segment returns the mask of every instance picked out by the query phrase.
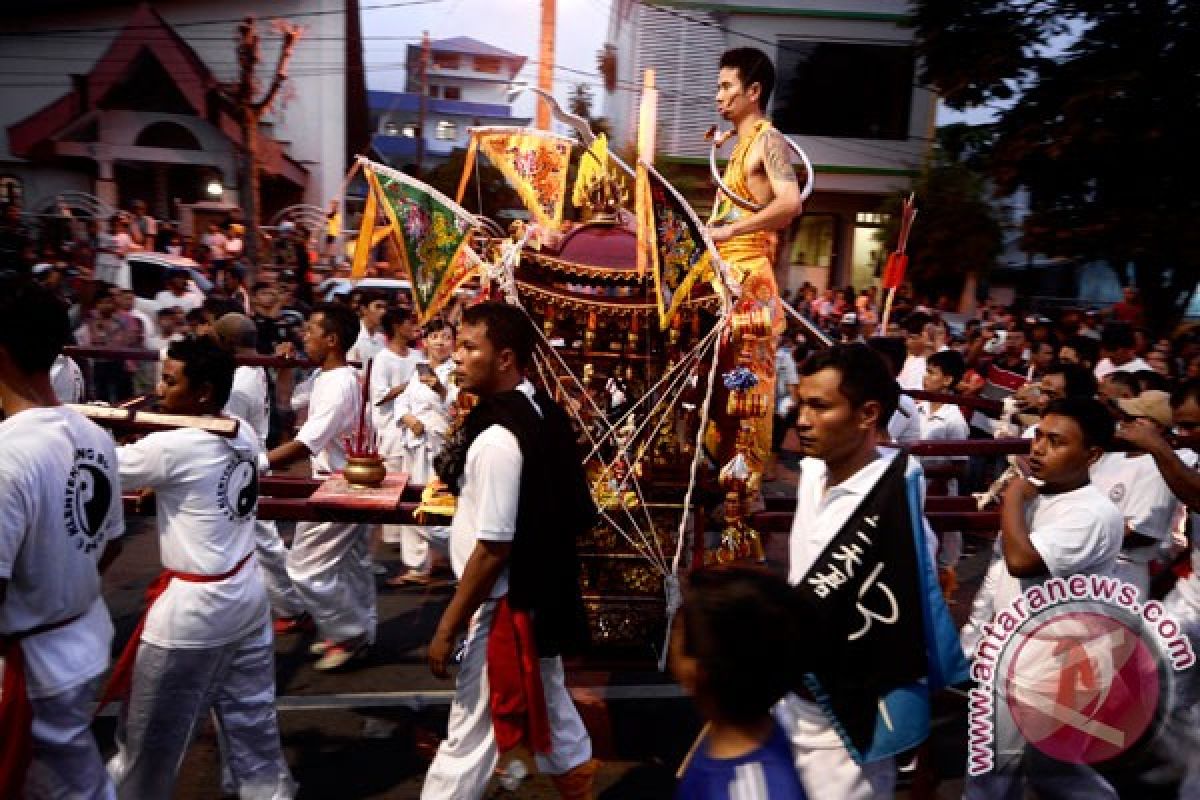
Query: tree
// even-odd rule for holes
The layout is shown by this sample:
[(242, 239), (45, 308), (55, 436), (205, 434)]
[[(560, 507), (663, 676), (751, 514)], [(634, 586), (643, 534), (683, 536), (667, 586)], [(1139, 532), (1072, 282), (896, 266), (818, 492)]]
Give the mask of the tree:
[[(969, 274), (978, 280), (984, 277), (993, 265), (1003, 246), (1002, 226), (994, 206), (989, 202), (985, 177), (971, 166), (978, 145), (969, 145), (963, 140), (969, 132), (959, 125), (939, 129), (939, 140), (913, 184), (918, 214), (908, 241), (909, 266), (907, 276), (921, 292), (934, 297), (945, 294), (955, 298), (960, 296)], [(883, 211), (889, 215), (889, 222), (881, 232), (881, 238), (889, 251), (895, 249), (899, 230), (901, 197), (897, 195), (886, 202)]]
[[(1081, 260), (1106, 260), (1119, 270), (1131, 266), (1151, 318), (1167, 329), (1178, 320), (1195, 286), (1200, 262), (1200, 198), (1194, 138), (1200, 122), (1200, 4), (1165, 0), (1086, 4), (1071, 0), (962, 0), (917, 0), (914, 20), (923, 67), (922, 81), (932, 84), (950, 107), (964, 109), (1018, 98), (998, 115), (986, 171), (1000, 194), (1028, 191), (1030, 212), (1023, 225), (1023, 246), (1029, 251)], [(1056, 53), (1057, 35), (1075, 38), (1072, 45)]]
[[(499, 211), (525, 208), (522, 202), (503, 176), (481, 153), (474, 164), (474, 172), (466, 189), (462, 204), (467, 211), (496, 219)], [(465, 162), (466, 149), (459, 148), (453, 151), (445, 162), (426, 171), (423, 179), (447, 196), (454, 198)]]
[[(584, 83), (578, 83), (573, 86), (568, 101), (568, 111), (587, 120), (593, 133), (597, 135), (601, 133), (610, 134), (611, 127), (606, 117), (593, 117), (594, 98), (590, 84)], [(578, 140), (578, 135), (573, 131), (571, 135)]]
[(260, 195), (260, 169), (258, 155), (258, 129), (262, 116), (269, 109), (287, 78), (287, 66), (295, 45), (302, 33), (302, 27), (276, 20), (275, 27), (283, 36), (279, 57), (270, 83), (264, 95), (256, 101), (253, 96), (257, 87), (255, 73), (260, 60), (258, 35), (254, 16), (247, 16), (238, 28), (239, 35), (237, 53), (239, 68), (239, 80), (234, 87), (233, 97), (242, 138), (239, 183), (242, 207), (246, 223), (245, 255), (253, 263), (257, 260), (261, 212)]

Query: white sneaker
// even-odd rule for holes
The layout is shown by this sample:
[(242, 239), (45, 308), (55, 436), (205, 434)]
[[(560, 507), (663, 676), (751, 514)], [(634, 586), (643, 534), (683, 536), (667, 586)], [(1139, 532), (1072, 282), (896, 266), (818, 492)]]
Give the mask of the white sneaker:
[(344, 667), (352, 661), (361, 659), (366, 656), (368, 649), (365, 639), (356, 644), (346, 646), (346, 643), (328, 643), (325, 652), (314, 665), (314, 669), (321, 671), (331, 671)]

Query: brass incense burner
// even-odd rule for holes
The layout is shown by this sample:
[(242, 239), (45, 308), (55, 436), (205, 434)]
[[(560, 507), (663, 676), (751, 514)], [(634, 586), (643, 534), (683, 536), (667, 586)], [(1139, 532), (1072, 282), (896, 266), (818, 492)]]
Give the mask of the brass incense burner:
[(371, 455), (348, 456), (346, 465), (343, 471), (344, 476), (349, 485), (367, 488), (377, 488), (382, 484), (388, 472), (381, 457), (376, 454)]

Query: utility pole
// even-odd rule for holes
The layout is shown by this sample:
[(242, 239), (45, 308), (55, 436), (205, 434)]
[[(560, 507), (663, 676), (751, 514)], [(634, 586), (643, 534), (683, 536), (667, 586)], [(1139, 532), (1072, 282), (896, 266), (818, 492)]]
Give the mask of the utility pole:
[(261, 118), (270, 107), (287, 77), (287, 67), (295, 45), (302, 33), (302, 27), (277, 21), (276, 25), (283, 37), (280, 53), (271, 82), (265, 94), (258, 100), (254, 100), (255, 72), (260, 61), (259, 40), (254, 16), (247, 16), (238, 27), (238, 48), (239, 79), (234, 89), (234, 101), (242, 137), (242, 146), (239, 182), (239, 193), (246, 224), (245, 249), (246, 256), (253, 264), (258, 260), (260, 218), (261, 214), (258, 154), (258, 131)]
[(423, 33), (418, 69), (419, 89), (419, 96), (417, 130), (415, 177), (421, 177), (425, 152), (425, 125), (428, 90), (428, 67), (430, 59), (431, 43), (428, 32)]
[[(542, 0), (538, 80), (538, 87), (549, 94), (553, 93), (553, 71), (555, 60), (556, 0)], [(551, 125), (550, 106), (544, 98), (539, 97), (537, 101), (536, 126), (541, 129), (549, 130)]]

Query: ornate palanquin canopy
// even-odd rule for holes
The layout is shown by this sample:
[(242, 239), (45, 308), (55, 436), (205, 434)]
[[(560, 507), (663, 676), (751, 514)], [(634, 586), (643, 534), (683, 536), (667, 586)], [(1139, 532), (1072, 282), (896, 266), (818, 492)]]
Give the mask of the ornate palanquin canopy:
[[(638, 273), (636, 231), (630, 223), (588, 222), (571, 228), (562, 238), (539, 249), (527, 248), (522, 255), (521, 267), (516, 271), (517, 290), (536, 305), (541, 303), (571, 312), (595, 312), (603, 316), (648, 318), (657, 313), (652, 276)], [(715, 308), (719, 300), (708, 285), (703, 285), (693, 292), (685, 305)]]

